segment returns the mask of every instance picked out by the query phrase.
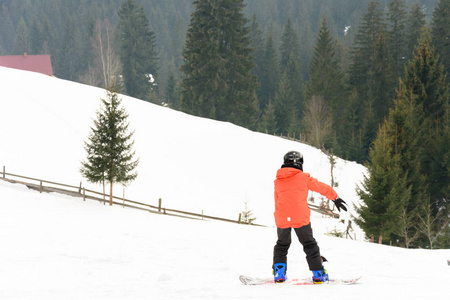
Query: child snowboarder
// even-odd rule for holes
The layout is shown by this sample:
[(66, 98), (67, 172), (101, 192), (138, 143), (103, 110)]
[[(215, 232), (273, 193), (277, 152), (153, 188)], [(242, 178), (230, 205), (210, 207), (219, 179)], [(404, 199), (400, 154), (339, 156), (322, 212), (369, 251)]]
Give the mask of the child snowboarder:
[(308, 191), (310, 190), (319, 193), (334, 202), (340, 212), (341, 207), (344, 211), (348, 211), (343, 200), (339, 198), (333, 188), (326, 184), (319, 181), (308, 174), (303, 172), (303, 158), (302, 154), (296, 151), (290, 151), (284, 157), (284, 163), (278, 171), (276, 175), (274, 196), (275, 200), (275, 210), (274, 215), (277, 228), (278, 239), (274, 248), (273, 263), (274, 278), (275, 282), (283, 282), (286, 280), (287, 260), (287, 255), (291, 242), (291, 229), (293, 228), (300, 242), (303, 246), (309, 268), (313, 273), (313, 282), (319, 284), (329, 280), (327, 272), (323, 266), (319, 248), (316, 241), (313, 236), (310, 220), (310, 211), (307, 201)]

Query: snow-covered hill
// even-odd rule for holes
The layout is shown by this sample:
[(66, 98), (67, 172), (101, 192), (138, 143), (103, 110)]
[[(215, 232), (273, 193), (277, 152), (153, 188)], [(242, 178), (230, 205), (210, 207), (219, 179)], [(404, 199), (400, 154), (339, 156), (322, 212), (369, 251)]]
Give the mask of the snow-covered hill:
[[(163, 206), (236, 219), (247, 199), (259, 223), (269, 227), (255, 227), (208, 221), (197, 221), (151, 214), (124, 208), (104, 206), (94, 201), (83, 202), (79, 198), (29, 191), (25, 187), (0, 181), (0, 299), (267, 299), (290, 298), (377, 299), (420, 299), (436, 296), (445, 296), (446, 286), (450, 279), (450, 268), (446, 263), (450, 250), (408, 250), (371, 244), (363, 241), (363, 232), (355, 231), (358, 241), (330, 237), (323, 234), (343, 225), (336, 220), (313, 215), (312, 224), (322, 252), (329, 259), (328, 269), (331, 277), (364, 276), (359, 284), (351, 286), (315, 286), (305, 287), (277, 285), (256, 287), (242, 286), (238, 280), (238, 275), (270, 276), (273, 245), (276, 238), (273, 222), (273, 179), (285, 152), (296, 149), (305, 155), (305, 170), (325, 182), (330, 182), (330, 167), (327, 157), (318, 150), (309, 146), (254, 132), (226, 123), (195, 117), (128, 97), (123, 96), (123, 104), (129, 114), (130, 127), (135, 130), (136, 149), (140, 160), (138, 179), (126, 188), (126, 198), (156, 205), (158, 198), (163, 198)], [(85, 156), (83, 146), (104, 93), (103, 90), (29, 72), (0, 68), (0, 165), (5, 165), (8, 172), (76, 185), (81, 181), (88, 188), (100, 190), (100, 187), (84, 182), (78, 171), (80, 162)], [(362, 180), (364, 168), (360, 165), (338, 159), (335, 174), (338, 194), (350, 204), (358, 202), (354, 185)], [(288, 275), (299, 277), (310, 276), (300, 244), (295, 242), (290, 250)], [(343, 213), (341, 219), (350, 220), (350, 214)], [(119, 196), (122, 192), (122, 187), (116, 187)]]
[[(291, 150), (299, 150), (305, 157), (304, 170), (320, 180), (331, 183), (330, 163), (327, 156), (319, 150), (307, 145), (252, 131), (227, 123), (196, 117), (122, 95), (122, 103), (129, 115), (130, 128), (135, 131), (135, 148), (140, 159), (138, 178), (125, 190), (126, 198), (155, 205), (160, 197), (165, 207), (218, 216), (237, 220), (246, 200), (260, 224), (273, 225), (273, 183), (276, 171), (281, 166), (283, 154)], [(2, 125), (0, 132), (0, 166), (6, 166), (6, 172), (75, 185), (82, 181), (85, 187), (100, 191), (101, 186), (88, 184), (79, 173), (80, 161), (87, 157), (83, 147), (92, 126), (96, 111), (100, 108), (100, 98), (105, 96), (104, 90), (39, 74), (4, 68), (0, 68), (1, 96), (0, 106)], [(355, 192), (355, 184), (361, 181), (364, 166), (338, 159), (334, 174), (339, 186), (336, 190), (341, 197), (350, 204), (358, 199)], [(123, 196), (122, 186), (116, 186), (116, 195)], [(358, 232), (358, 239), (364, 235)], [(347, 213), (342, 218), (349, 218)]]

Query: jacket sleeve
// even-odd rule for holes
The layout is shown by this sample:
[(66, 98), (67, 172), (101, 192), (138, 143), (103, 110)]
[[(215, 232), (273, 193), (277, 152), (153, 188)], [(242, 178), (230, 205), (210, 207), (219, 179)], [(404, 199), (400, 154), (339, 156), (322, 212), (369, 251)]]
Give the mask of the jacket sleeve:
[(337, 194), (335, 190), (330, 186), (317, 180), (317, 179), (310, 177), (309, 176), (308, 184), (308, 188), (313, 191), (318, 193), (330, 200), (333, 200), (337, 198)]

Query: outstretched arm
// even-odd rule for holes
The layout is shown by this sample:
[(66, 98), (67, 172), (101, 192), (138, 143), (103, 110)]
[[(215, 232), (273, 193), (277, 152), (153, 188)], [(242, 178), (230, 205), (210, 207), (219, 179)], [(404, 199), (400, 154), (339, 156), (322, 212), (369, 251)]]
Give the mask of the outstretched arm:
[(308, 188), (313, 191), (317, 192), (326, 197), (330, 200), (334, 202), (339, 211), (342, 209), (347, 212), (346, 202), (339, 197), (338, 196), (335, 190), (330, 186), (317, 180), (317, 179), (310, 177), (310, 179), (308, 183)]
[(336, 191), (330, 186), (324, 183), (319, 181), (315, 178), (309, 177), (308, 184), (308, 188), (312, 191), (316, 192), (324, 196), (328, 199), (330, 200), (335, 199), (338, 197)]

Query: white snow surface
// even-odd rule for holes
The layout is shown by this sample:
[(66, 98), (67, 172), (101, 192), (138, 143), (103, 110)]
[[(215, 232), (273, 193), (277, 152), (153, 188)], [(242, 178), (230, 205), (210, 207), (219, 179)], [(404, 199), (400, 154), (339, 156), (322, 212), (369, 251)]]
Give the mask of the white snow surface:
[[(271, 278), (272, 251), (277, 237), (273, 219), (273, 180), (286, 152), (292, 150), (302, 151), (305, 159), (304, 170), (320, 180), (329, 183), (331, 179), (329, 159), (321, 151), (307, 145), (247, 130), (229, 123), (199, 118), (122, 95), (122, 103), (129, 114), (130, 128), (135, 131), (135, 148), (140, 159), (138, 179), (125, 188), (126, 198), (155, 205), (160, 197), (165, 207), (235, 219), (244, 208), (245, 199), (258, 222), (268, 227), (258, 227), (214, 221), (193, 220), (154, 214), (127, 208), (106, 206), (96, 201), (83, 201), (79, 198), (28, 190), (25, 186), (0, 181), (0, 299), (281, 299), (321, 299), (330, 297), (334, 299), (423, 299), (446, 296), (450, 279), (450, 268), (445, 261), (450, 258), (450, 250), (405, 249), (374, 244), (364, 241), (364, 233), (354, 225), (353, 240), (332, 237), (325, 234), (334, 229), (343, 230), (359, 202), (354, 187), (362, 181), (365, 168), (355, 163), (338, 159), (334, 174), (338, 193), (349, 205), (349, 213), (341, 213), (341, 219), (326, 218), (314, 212), (312, 216), (312, 226), (323, 255), (330, 261), (326, 264), (330, 277), (343, 278), (363, 276), (357, 284), (349, 286), (324, 285), (314, 286), (267, 285), (263, 286), (244, 286), (237, 280), (240, 274)], [(83, 186), (100, 191), (102, 187), (86, 183), (79, 173), (80, 161), (85, 158), (84, 145), (105, 90), (34, 73), (0, 67), (0, 166), (6, 166), (6, 172), (74, 185), (83, 182)], [(301, 247), (295, 236), (288, 256), (288, 277), (311, 277)], [(122, 186), (115, 186), (116, 195), (122, 195)]]

